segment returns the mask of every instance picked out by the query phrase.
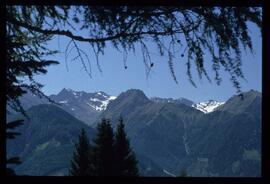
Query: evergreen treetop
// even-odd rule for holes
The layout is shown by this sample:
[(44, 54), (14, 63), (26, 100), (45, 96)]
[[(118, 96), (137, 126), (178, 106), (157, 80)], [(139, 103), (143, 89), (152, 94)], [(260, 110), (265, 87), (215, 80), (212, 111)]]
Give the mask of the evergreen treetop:
[(138, 176), (137, 160), (136, 159), (135, 155), (132, 151), (130, 147), (129, 141), (126, 134), (122, 117), (120, 117), (115, 136), (115, 142), (114, 146), (115, 152), (115, 157), (116, 175), (123, 176)]
[(110, 120), (106, 119), (103, 118), (101, 122), (97, 126), (97, 135), (95, 139), (94, 138), (94, 143), (95, 143), (93, 147), (94, 156), (95, 174), (99, 176), (113, 176), (114, 174), (114, 151), (113, 147), (114, 141), (114, 137), (113, 130), (110, 124)]
[(71, 161), (71, 166), (69, 171), (69, 175), (74, 176), (86, 176), (93, 175), (93, 170), (92, 157), (91, 159), (92, 153), (91, 154), (92, 148), (88, 140), (87, 134), (86, 133), (84, 129), (82, 129), (80, 134), (79, 137), (78, 143), (75, 144), (75, 150), (73, 154), (73, 157)]

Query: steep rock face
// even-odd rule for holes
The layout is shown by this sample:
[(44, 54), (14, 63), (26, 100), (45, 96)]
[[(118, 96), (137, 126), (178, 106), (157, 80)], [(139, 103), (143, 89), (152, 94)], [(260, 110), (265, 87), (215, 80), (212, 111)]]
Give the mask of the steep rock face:
[[(25, 119), (24, 124), (16, 130), (22, 134), (15, 139), (7, 141), (7, 156), (20, 156), (23, 164), (16, 166), (16, 173), (20, 174), (35, 175), (66, 175), (69, 167), (70, 161), (74, 148), (74, 144), (77, 140), (81, 128), (84, 128), (88, 133), (89, 138), (94, 138), (95, 130), (88, 126), (57, 106), (53, 105), (42, 104), (40, 105), (31, 107), (27, 112), (30, 119)], [(19, 119), (24, 117), (18, 116), (13, 119)]]

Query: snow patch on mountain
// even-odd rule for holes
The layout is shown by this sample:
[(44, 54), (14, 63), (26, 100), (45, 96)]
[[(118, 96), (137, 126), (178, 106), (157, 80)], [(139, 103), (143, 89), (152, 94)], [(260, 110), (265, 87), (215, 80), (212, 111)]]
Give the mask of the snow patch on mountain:
[(109, 100), (114, 100), (118, 97), (114, 96), (111, 96), (110, 95)]
[[(89, 93), (81, 91), (75, 91), (71, 89), (65, 89), (65, 88), (57, 95), (54, 96), (58, 97), (55, 101), (65, 105), (65, 106), (73, 111), (74, 111), (78, 110), (71, 107), (74, 107), (74, 103), (75, 104), (80, 107), (79, 109), (83, 108), (86, 105), (90, 107), (90, 111), (92, 109), (96, 111), (105, 111), (110, 101), (116, 99), (116, 96), (111, 96), (107, 94), (104, 92), (100, 91), (92, 93)], [(59, 95), (60, 93), (60, 97)]]
[(176, 177), (176, 175), (175, 175), (164, 169), (163, 168), (163, 172), (168, 175), (172, 177)]
[[(87, 104), (93, 108), (98, 111), (102, 111), (106, 109), (110, 101), (114, 100), (115, 99), (117, 98), (114, 96), (107, 96), (103, 95), (100, 92), (96, 94), (102, 95), (104, 98), (105, 98), (105, 100), (101, 100), (97, 98), (90, 98), (90, 103), (87, 103)], [(91, 104), (91, 102), (100, 102), (101, 105), (97, 105)]]
[(94, 101), (94, 102), (98, 101), (102, 101), (96, 98), (90, 98), (90, 101)]
[(110, 97), (103, 101), (101, 101), (102, 105), (97, 109), (100, 111), (105, 110), (107, 107), (110, 101), (114, 100), (115, 99), (117, 98), (114, 96), (110, 96)]
[(205, 113), (209, 113), (215, 111), (217, 108), (218, 107), (224, 104), (226, 102), (220, 102), (213, 100), (209, 100), (205, 102), (196, 103), (198, 104), (193, 104), (192, 107), (196, 108), (196, 109), (201, 111)]

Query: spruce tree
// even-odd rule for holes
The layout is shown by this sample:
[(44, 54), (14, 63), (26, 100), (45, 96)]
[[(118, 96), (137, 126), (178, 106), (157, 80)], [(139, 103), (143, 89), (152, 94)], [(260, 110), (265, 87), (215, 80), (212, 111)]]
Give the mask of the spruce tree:
[(124, 118), (120, 117), (118, 126), (117, 127), (117, 131), (115, 135), (115, 142), (114, 146), (115, 152), (115, 174), (121, 176), (138, 176), (137, 160), (136, 160), (135, 156), (130, 147), (129, 142), (129, 141), (125, 132), (124, 126), (123, 119)]
[(91, 156), (92, 156), (91, 149), (92, 149), (90, 144), (88, 140), (88, 138), (84, 129), (82, 129), (80, 134), (79, 137), (79, 141), (75, 145), (76, 150), (74, 151), (73, 156), (71, 163), (71, 166), (69, 171), (69, 175), (74, 176), (82, 176), (93, 175), (93, 168)]
[(113, 176), (114, 174), (114, 153), (113, 149), (114, 137), (113, 131), (109, 120), (103, 118), (100, 124), (98, 124), (97, 129), (97, 136), (95, 140), (94, 141), (95, 144), (93, 149), (94, 153), (94, 160), (95, 174), (98, 176)]
[[(12, 130), (18, 127), (19, 126), (23, 125), (23, 121), (25, 120), (17, 120), (7, 123), (6, 128), (7, 126), (7, 130)], [(7, 159), (6, 162), (7, 165), (11, 164), (15, 164), (17, 165), (21, 164), (20, 158), (18, 157), (11, 157)], [(14, 139), (17, 137), (15, 136), (21, 135), (21, 133), (13, 131), (7, 131), (6, 134), (6, 138), (9, 139)], [(14, 170), (10, 168), (6, 168), (6, 174), (10, 176), (12, 175), (16, 175), (15, 171)]]

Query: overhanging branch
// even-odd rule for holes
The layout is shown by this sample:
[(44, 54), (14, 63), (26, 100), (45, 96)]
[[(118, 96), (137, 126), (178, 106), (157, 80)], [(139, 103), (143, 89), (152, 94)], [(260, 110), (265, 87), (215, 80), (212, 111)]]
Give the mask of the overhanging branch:
[(124, 32), (111, 36), (100, 38), (86, 38), (81, 36), (75, 35), (69, 31), (67, 30), (63, 30), (55, 29), (57, 30), (42, 29), (17, 20), (9, 17), (8, 19), (7, 17), (7, 21), (18, 26), (23, 27), (29, 30), (35, 31), (43, 34), (50, 35), (57, 35), (66, 36), (72, 39), (77, 41), (93, 43), (94, 42), (103, 42), (112, 40), (117, 39), (123, 37), (141, 36), (146, 35), (152, 35), (156, 36), (161, 35), (169, 35), (177, 33), (183, 33), (182, 30), (170, 30), (159, 32), (155, 31), (151, 31), (132, 33), (128, 33)]

